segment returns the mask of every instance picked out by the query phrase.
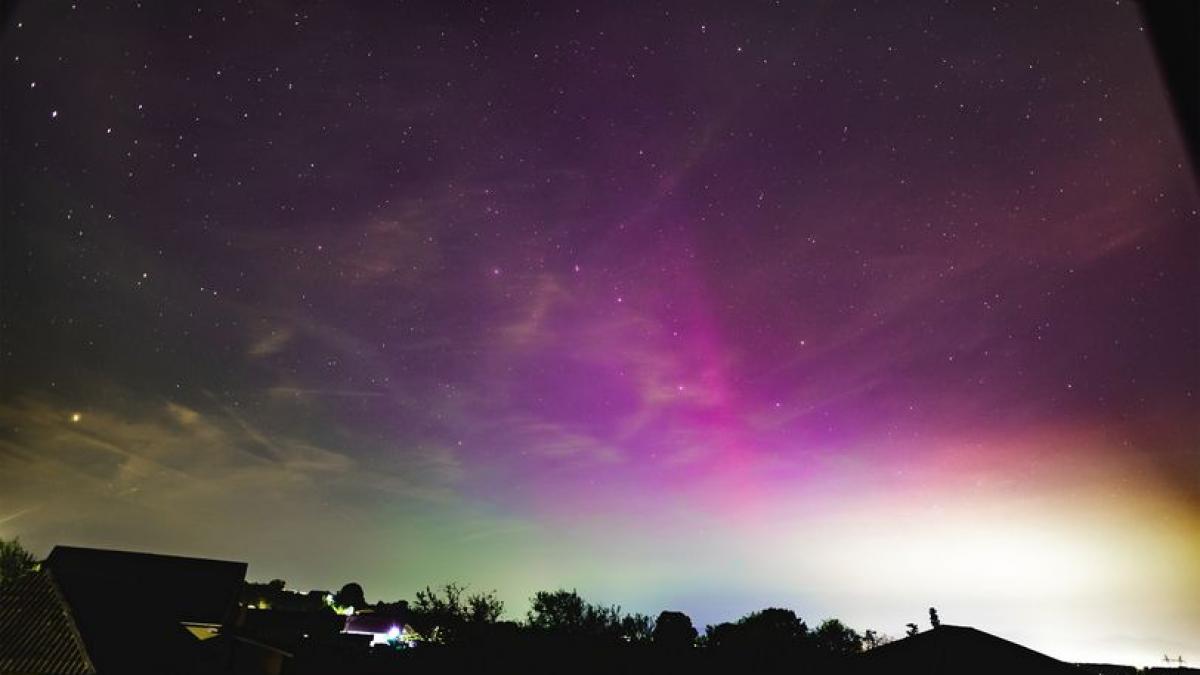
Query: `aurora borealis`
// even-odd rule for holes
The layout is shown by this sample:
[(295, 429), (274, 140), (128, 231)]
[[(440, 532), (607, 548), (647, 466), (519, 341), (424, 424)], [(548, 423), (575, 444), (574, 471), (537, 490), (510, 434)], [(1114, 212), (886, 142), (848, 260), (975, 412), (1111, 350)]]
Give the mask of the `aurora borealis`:
[(636, 611), (686, 610), (701, 626), (774, 604), (898, 636), (934, 604), (948, 623), (975, 625), (1065, 659), (1150, 664), (1165, 652), (1200, 661), (1200, 195), (1136, 8), (1130, 3), (764, 3), (80, 3), (11, 2), (0, 39), (0, 115), (3, 173), (0, 296), (0, 537), (17, 536), (40, 555), (58, 543), (249, 560), (251, 577), (319, 589), (359, 580), (372, 600), (409, 597), (418, 586), (456, 580), (499, 592), (517, 618), (533, 590), (562, 587)]

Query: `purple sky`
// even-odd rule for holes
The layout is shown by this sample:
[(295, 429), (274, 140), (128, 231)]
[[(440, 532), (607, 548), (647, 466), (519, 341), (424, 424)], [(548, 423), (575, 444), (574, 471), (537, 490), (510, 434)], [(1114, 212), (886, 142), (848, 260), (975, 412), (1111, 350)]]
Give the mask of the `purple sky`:
[(897, 635), (935, 603), (947, 622), (975, 625), (1065, 658), (1147, 663), (1170, 651), (1200, 662), (1200, 341), (1200, 198), (1136, 8), (1127, 3), (369, 3), (100, 3), (14, 2), (3, 26), (0, 102), (3, 181), (0, 301), (0, 536), (17, 536), (41, 554), (56, 542), (247, 559), (254, 578), (282, 577), (301, 589), (361, 581), (371, 599), (405, 598), (421, 585), (456, 580), (500, 591), (516, 618), (533, 590), (564, 586), (635, 611), (681, 608), (705, 624), (773, 604)]

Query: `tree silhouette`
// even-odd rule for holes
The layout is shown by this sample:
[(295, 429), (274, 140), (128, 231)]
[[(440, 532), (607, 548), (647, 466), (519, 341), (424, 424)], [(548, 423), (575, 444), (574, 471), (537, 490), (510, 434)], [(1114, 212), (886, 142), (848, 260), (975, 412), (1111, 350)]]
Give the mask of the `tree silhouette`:
[(0, 585), (6, 584), (19, 578), (33, 570), (37, 562), (33, 555), (21, 545), (18, 538), (7, 540), (0, 538)]
[(636, 613), (623, 616), (620, 621), (620, 638), (629, 643), (647, 643), (652, 641), (656, 625), (655, 620), (645, 614)]
[(655, 622), (652, 639), (656, 646), (667, 648), (684, 648), (693, 646), (698, 634), (689, 616), (679, 611), (662, 611)]
[(768, 608), (744, 616), (735, 623), (724, 623), (708, 627), (706, 631), (706, 643), (717, 648), (752, 649), (778, 650), (796, 647), (804, 642), (808, 634), (808, 626), (791, 610), (776, 608)]
[(891, 638), (872, 629), (868, 629), (863, 633), (862, 638), (864, 647), (869, 650), (887, 644), (892, 641)]
[(596, 638), (606, 638), (615, 640), (623, 637), (622, 628), (622, 616), (619, 606), (604, 606), (585, 603), (583, 634)]
[[(505, 606), (494, 593), (469, 593), (466, 585), (451, 583), (418, 591), (413, 599), (367, 605), (361, 585), (348, 583), (331, 598), (289, 592), (281, 579), (267, 583), (246, 585), (256, 601), (268, 595), (288, 596), (280, 608), (313, 613), (294, 636), (300, 645), (297, 674), (328, 672), (359, 673), (363, 675), (423, 670), (433, 672), (617, 673), (721, 672), (778, 675), (785, 673), (842, 673), (856, 666), (858, 654), (866, 647), (876, 647), (891, 640), (873, 630), (860, 634), (837, 619), (827, 619), (813, 630), (792, 610), (773, 607), (750, 613), (737, 620), (708, 627), (700, 639), (690, 617), (679, 611), (662, 611), (656, 618), (638, 613), (625, 614), (618, 606), (590, 604), (574, 590), (539, 591), (531, 598), (525, 622), (501, 621)], [(326, 606), (345, 607), (355, 603), (356, 610), (375, 611), (379, 626), (395, 626), (411, 636), (388, 647), (343, 644), (334, 639), (345, 621)], [(917, 626), (909, 623), (909, 635), (917, 634)], [(312, 597), (315, 601), (305, 604), (296, 599)], [(276, 618), (262, 612), (262, 619)]]
[(561, 589), (556, 591), (540, 591), (531, 600), (531, 608), (527, 616), (528, 627), (544, 636), (563, 638), (583, 638), (596, 643), (640, 643), (650, 641), (655, 622), (649, 617), (639, 614), (624, 615), (619, 606), (602, 606), (588, 603), (574, 590), (568, 591)]
[(931, 627), (936, 628), (940, 626), (941, 622), (937, 610), (933, 607), (929, 607), (929, 615)]
[(466, 595), (467, 586), (455, 583), (448, 583), (436, 590), (428, 587), (416, 593), (416, 601), (411, 607), (402, 601), (392, 604), (397, 611), (410, 612), (413, 627), (422, 635), (433, 642), (456, 643), (470, 636), (478, 636), (483, 627), (495, 624), (503, 613), (504, 603), (496, 597), (495, 591)]
[(917, 624), (913, 623), (909, 623), (905, 625), (907, 626), (906, 636), (911, 637), (917, 635), (919, 632), (919, 628)]
[(362, 586), (355, 582), (351, 582), (344, 585), (334, 596), (334, 603), (340, 607), (352, 607), (361, 609), (367, 606)]
[(574, 590), (568, 591), (561, 589), (553, 592), (539, 591), (531, 600), (531, 608), (528, 613), (527, 622), (530, 627), (547, 632), (563, 634), (578, 634), (583, 632), (587, 607), (582, 597)]
[(738, 621), (741, 625), (749, 630), (750, 634), (758, 636), (769, 642), (775, 642), (781, 644), (803, 640), (808, 635), (808, 626), (791, 609), (769, 608), (751, 614)]
[(437, 590), (428, 587), (416, 593), (416, 604), (412, 607), (414, 611), (431, 617), (448, 618), (461, 618), (465, 611), (462, 599), (466, 587), (456, 583), (449, 583)]
[(828, 653), (840, 656), (847, 656), (862, 651), (863, 639), (857, 632), (846, 626), (836, 619), (828, 619), (821, 624), (813, 634), (814, 642), (818, 648)]
[(700, 639), (701, 643), (708, 648), (723, 648), (733, 646), (737, 643), (737, 634), (738, 627), (735, 623), (723, 622), (718, 624), (706, 626), (704, 635)]
[(410, 603), (406, 600), (401, 599), (393, 602), (378, 601), (374, 604), (373, 609), (376, 613), (383, 613), (399, 615), (407, 615), (411, 614)]
[(496, 597), (496, 591), (485, 593), (476, 593), (467, 597), (467, 619), (473, 623), (494, 623), (500, 619), (504, 609), (504, 603)]

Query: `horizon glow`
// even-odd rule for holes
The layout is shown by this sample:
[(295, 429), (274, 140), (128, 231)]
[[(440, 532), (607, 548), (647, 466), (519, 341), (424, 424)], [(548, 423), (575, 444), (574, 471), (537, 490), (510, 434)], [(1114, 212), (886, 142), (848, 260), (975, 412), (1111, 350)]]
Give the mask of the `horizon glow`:
[(897, 637), (935, 606), (947, 624), (971, 625), (1065, 660), (1154, 665), (1166, 653), (1200, 663), (1200, 197), (1135, 5), (1083, 2), (1030, 5), (688, 4), (356, 7), (107, 7), (28, 2), (14, 8), (0, 40), (5, 240), (0, 250), (0, 537), (17, 537), (39, 556), (61, 543), (250, 561), (250, 580), (284, 579), (296, 590), (361, 582), (369, 601), (411, 599), (418, 588), (455, 581), (500, 594), (509, 618), (523, 618), (533, 592), (563, 587), (634, 612), (685, 611), (699, 628), (770, 606), (791, 607), (813, 627), (828, 617)]

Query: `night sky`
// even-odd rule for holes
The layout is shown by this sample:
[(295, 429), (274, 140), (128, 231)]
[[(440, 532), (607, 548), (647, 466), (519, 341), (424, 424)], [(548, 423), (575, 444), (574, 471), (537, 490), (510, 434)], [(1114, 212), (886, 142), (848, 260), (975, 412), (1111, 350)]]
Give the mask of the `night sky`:
[(369, 599), (411, 598), (418, 586), (456, 580), (499, 592), (516, 618), (533, 590), (564, 587), (632, 611), (686, 610), (702, 626), (770, 605), (791, 607), (812, 624), (828, 616), (897, 636), (935, 604), (946, 623), (974, 625), (1063, 658), (1150, 664), (1166, 652), (1200, 662), (1200, 197), (1139, 13), (1131, 3), (603, 2), (64, 2), (10, 2), (1, 37), (0, 537), (17, 536), (38, 555), (61, 543), (249, 560), (251, 579), (282, 577), (301, 590), (361, 581)]

